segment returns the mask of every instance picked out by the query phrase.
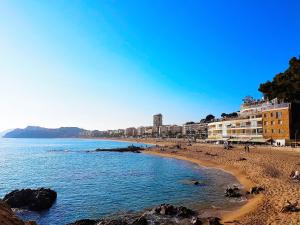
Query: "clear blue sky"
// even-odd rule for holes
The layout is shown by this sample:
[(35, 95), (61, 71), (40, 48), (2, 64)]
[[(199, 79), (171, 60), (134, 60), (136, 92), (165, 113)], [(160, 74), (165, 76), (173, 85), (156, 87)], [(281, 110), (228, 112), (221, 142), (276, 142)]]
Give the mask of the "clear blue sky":
[(70, 126), (77, 126), (89, 129), (105, 129), (152, 124), (152, 115), (159, 112), (163, 114), (165, 123), (181, 123), (192, 120), (196, 121), (209, 113), (219, 116), (223, 112), (237, 111), (244, 95), (261, 96), (257, 90), (260, 83), (272, 78), (275, 74), (286, 69), (290, 57), (300, 55), (300, 1), (296, 0), (241, 1), (159, 0), (105, 0), (101, 1), (77, 0), (62, 1), (30, 0), (5, 0), (0, 2), (0, 130), (31, 125), (37, 125), (49, 127)]

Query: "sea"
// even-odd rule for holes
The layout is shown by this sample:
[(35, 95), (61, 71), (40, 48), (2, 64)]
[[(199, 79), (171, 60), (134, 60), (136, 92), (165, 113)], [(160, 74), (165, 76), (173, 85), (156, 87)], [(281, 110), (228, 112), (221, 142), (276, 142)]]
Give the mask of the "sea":
[[(0, 199), (6, 194), (16, 189), (45, 187), (57, 191), (57, 200), (50, 209), (39, 213), (22, 210), (16, 210), (17, 215), (26, 220), (35, 220), (40, 225), (63, 225), (83, 218), (97, 219), (123, 213), (142, 211), (163, 203), (168, 203), (176, 205), (182, 205), (194, 209), (224, 209), (237, 204), (224, 196), (224, 191), (228, 185), (239, 184), (234, 176), (221, 170), (202, 167), (192, 163), (176, 159), (141, 153), (97, 152), (92, 151), (98, 148), (117, 148), (132, 145), (144, 147), (151, 147), (151, 145), (132, 142), (88, 139), (24, 139), (0, 138)], [(191, 180), (200, 180), (200, 185), (191, 184)]]

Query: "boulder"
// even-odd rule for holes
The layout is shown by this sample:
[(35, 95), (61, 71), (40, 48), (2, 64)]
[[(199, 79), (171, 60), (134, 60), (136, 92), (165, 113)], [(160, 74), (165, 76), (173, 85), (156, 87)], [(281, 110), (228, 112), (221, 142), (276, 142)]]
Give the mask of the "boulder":
[(190, 209), (187, 208), (182, 206), (178, 207), (172, 206), (174, 205), (167, 204), (163, 204), (159, 206), (155, 208), (154, 207), (154, 212), (161, 215), (167, 215), (181, 217), (187, 218), (193, 215), (195, 215), (195, 212)]
[(242, 196), (238, 187), (236, 186), (232, 186), (234, 187), (228, 187), (225, 191), (225, 196), (228, 197), (233, 198), (237, 198)]
[(209, 218), (208, 219), (208, 224), (211, 225), (222, 225), (220, 221), (221, 221), (221, 219), (217, 217), (211, 217)]
[(240, 161), (246, 161), (247, 159), (243, 157), (241, 157), (237, 160)]
[(180, 217), (182, 217), (187, 218), (192, 216), (195, 215), (195, 212), (190, 209), (189, 209), (185, 207), (181, 206), (177, 208), (176, 207), (177, 212), (177, 216)]
[(201, 219), (197, 217), (193, 217), (191, 221), (192, 224), (195, 225), (202, 225), (203, 223)]
[(281, 210), (281, 212), (285, 213), (290, 212), (299, 212), (300, 210), (300, 208), (298, 206), (298, 201), (297, 201), (294, 203), (289, 202), (291, 201), (287, 201), (287, 205), (283, 206)]
[(201, 183), (199, 181), (195, 180), (191, 180), (191, 183), (195, 185), (199, 185)]
[(4, 196), (3, 201), (7, 203), (10, 207), (15, 208), (20, 208), (29, 210), (34, 211), (40, 211), (48, 209), (52, 206), (55, 201), (57, 197), (57, 193), (54, 191), (50, 189), (41, 188), (35, 190), (29, 189), (15, 190)]

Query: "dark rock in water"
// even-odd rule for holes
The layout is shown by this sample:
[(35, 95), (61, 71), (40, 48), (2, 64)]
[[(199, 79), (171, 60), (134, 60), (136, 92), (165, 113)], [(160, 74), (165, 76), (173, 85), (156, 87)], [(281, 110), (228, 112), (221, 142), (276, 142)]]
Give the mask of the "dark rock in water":
[(145, 216), (141, 216), (141, 217), (135, 220), (132, 224), (133, 225), (148, 225), (148, 222)]
[(191, 183), (195, 185), (199, 185), (200, 183), (200, 182), (196, 180), (192, 180)]
[(41, 188), (35, 190), (29, 189), (15, 190), (4, 196), (3, 201), (7, 203), (10, 207), (14, 208), (18, 208), (27, 209), (33, 211), (40, 211), (48, 209), (52, 206), (55, 201), (57, 197), (57, 193), (54, 190)]
[(174, 205), (166, 204), (162, 204), (154, 209), (155, 212), (162, 215), (167, 215), (181, 217), (187, 218), (193, 215), (195, 215), (195, 212), (187, 208), (182, 206), (178, 207), (172, 206)]
[(96, 225), (99, 221), (87, 219), (82, 219), (84, 220), (79, 220), (73, 223), (72, 223), (66, 225)]
[(233, 188), (229, 187), (225, 190), (225, 196), (228, 197), (237, 198), (242, 196), (238, 187), (236, 186), (231, 187)]
[(212, 218), (208, 218), (208, 224), (211, 225), (223, 225), (220, 223), (221, 219), (217, 217), (210, 217)]
[[(95, 152), (127, 152), (140, 153), (141, 150), (144, 150), (144, 148), (139, 147), (132, 145), (133, 146), (129, 146), (125, 148), (121, 148), (105, 149), (96, 149)], [(92, 151), (87, 151), (90, 152)]]

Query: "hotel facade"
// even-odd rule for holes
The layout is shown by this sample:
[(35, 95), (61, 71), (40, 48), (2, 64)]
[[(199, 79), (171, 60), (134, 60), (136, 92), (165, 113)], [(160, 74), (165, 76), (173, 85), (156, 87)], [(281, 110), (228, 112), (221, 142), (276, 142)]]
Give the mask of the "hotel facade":
[(237, 117), (231, 118), (223, 118), (216, 121), (208, 124), (208, 137), (207, 141), (216, 142), (230, 141), (235, 142), (265, 142), (262, 135), (263, 131), (262, 124), (262, 109), (263, 101), (253, 101), (251, 102), (245, 102), (241, 106), (240, 111)]
[(289, 103), (278, 103), (276, 99), (275, 101), (268, 103), (263, 106), (263, 137), (267, 139), (270, 139), (273, 143), (273, 144), (282, 146), (290, 143), (293, 137), (292, 136), (292, 117), (291, 104)]
[(222, 142), (227, 141), (234, 142), (257, 143), (265, 143), (270, 142), (276, 145), (282, 146), (288, 144), (291, 139), (291, 127), (292, 123), (291, 110), (291, 103), (280, 103), (275, 99), (271, 101), (248, 101), (243, 103), (237, 117), (233, 118), (223, 118), (208, 124), (208, 142)]

